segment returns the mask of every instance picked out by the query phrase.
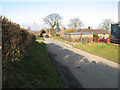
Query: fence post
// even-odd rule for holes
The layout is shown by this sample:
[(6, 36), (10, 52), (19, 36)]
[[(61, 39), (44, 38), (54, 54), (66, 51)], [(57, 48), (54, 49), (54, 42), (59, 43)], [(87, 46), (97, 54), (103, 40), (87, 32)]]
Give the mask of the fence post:
[(90, 44), (93, 40), (93, 39), (91, 36), (90, 40)]
[(110, 43), (110, 37), (107, 37), (107, 39), (106, 44)]
[(90, 44), (91, 42), (91, 37), (90, 39)]
[(99, 37), (98, 39), (98, 44), (99, 42)]
[(109, 38), (109, 44), (110, 42), (110, 36)]

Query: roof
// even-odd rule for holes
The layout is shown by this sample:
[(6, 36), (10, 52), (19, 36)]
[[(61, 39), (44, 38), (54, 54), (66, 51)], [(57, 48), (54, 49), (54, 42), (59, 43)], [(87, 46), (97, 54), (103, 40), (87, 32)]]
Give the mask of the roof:
[(89, 33), (93, 33), (96, 34), (94, 33), (103, 34), (109, 34), (109, 32), (105, 30), (101, 30), (93, 29), (80, 29), (76, 31), (79, 32), (84, 32)]
[(80, 35), (83, 34), (81, 35), (86, 34), (92, 34), (94, 33), (89, 33), (84, 32), (80, 33), (64, 33), (67, 35)]
[(120, 25), (120, 22), (116, 23), (112, 23), (112, 25)]

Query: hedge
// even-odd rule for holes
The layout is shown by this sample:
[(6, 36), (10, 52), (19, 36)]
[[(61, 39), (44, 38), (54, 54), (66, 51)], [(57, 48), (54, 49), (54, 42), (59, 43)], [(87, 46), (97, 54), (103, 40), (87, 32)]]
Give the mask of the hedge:
[(0, 17), (0, 22), (2, 22), (2, 58), (3, 66), (7, 63), (5, 62), (10, 62), (19, 61), (19, 58), (18, 57), (22, 56), (22, 55), (26, 50), (26, 49), (34, 44), (36, 39), (35, 35), (29, 30), (27, 29), (21, 28), (20, 25), (13, 22), (9, 20), (5, 17), (0, 16), (2, 17)]

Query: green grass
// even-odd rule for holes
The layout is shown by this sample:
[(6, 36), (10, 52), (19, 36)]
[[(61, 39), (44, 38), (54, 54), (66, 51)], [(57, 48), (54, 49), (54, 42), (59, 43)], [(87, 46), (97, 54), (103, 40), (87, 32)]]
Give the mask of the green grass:
[[(120, 63), (120, 56), (118, 54), (118, 50), (120, 50), (120, 46), (116, 46), (111, 44), (106, 44), (108, 45), (104, 44), (98, 43), (100, 44), (96, 43), (87, 43), (85, 44), (79, 44), (73, 45), (73, 47), (86, 51), (93, 54), (107, 59), (115, 62)], [(64, 40), (59, 36), (53, 36), (50, 38), (52, 38), (61, 42), (65, 43), (69, 43), (71, 42), (67, 42)]]
[(36, 40), (45, 40), (41, 37), (37, 37)]
[[(85, 44), (77, 44), (72, 46), (77, 48), (80, 49), (82, 49), (83, 50), (91, 53), (102, 57), (113, 61), (119, 63), (120, 63), (120, 61), (119, 61), (118, 60), (118, 48), (120, 47), (109, 44), (108, 45), (104, 44), (92, 43), (89, 43)], [(120, 57), (119, 59), (120, 60)]]
[(17, 61), (13, 63), (9, 63), (7, 67), (3, 69), (3, 88), (8, 88), (6, 87), (11, 88), (11, 87), (18, 88), (62, 88), (64, 87), (57, 73), (55, 68), (54, 67), (51, 62), (47, 51), (44, 43), (42, 42), (37, 43), (39, 42), (35, 43), (35, 44), (32, 49), (28, 50), (20, 59), (21, 61), (19, 62)]
[(49, 37), (52, 38), (58, 41), (66, 43), (70, 43), (69, 42), (64, 40), (59, 36), (53, 36)]

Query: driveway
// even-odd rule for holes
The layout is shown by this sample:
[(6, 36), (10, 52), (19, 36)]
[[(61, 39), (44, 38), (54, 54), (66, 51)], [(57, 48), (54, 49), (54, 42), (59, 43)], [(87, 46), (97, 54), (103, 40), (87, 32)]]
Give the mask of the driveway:
[[(81, 50), (74, 48), (70, 45), (54, 40), (50, 38), (46, 39), (45, 40), (45, 41), (48, 52), (54, 56), (55, 61), (63, 66), (68, 68), (68, 69), (79, 83), (80, 84), (85, 88), (118, 88), (118, 64), (114, 62), (108, 60), (91, 54)], [(68, 74), (69, 76), (69, 73)], [(72, 80), (71, 81), (72, 83)]]

